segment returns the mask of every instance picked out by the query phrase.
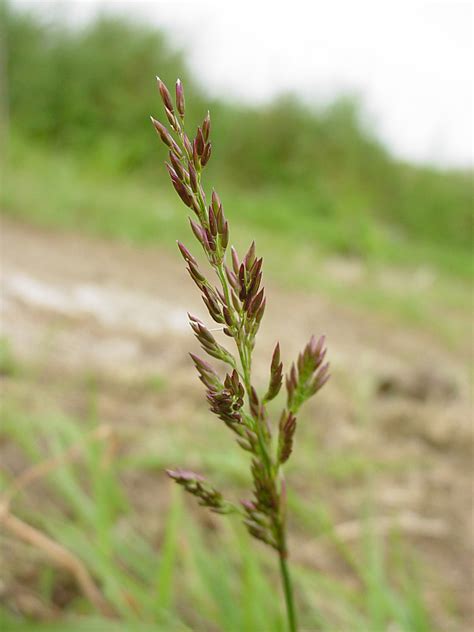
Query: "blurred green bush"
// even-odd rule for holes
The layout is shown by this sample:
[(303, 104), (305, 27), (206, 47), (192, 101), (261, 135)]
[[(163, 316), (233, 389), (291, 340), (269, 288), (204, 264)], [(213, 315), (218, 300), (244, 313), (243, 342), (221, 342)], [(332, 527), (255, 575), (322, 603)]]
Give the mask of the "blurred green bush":
[[(99, 173), (144, 175), (161, 181), (162, 174), (157, 175), (157, 145), (149, 123), (148, 114), (160, 112), (159, 100), (154, 91), (153, 77), (158, 73), (164, 81), (172, 84), (177, 76), (182, 77), (189, 99), (189, 119), (196, 124), (210, 105), (214, 121), (213, 142), (215, 158), (211, 163), (211, 178), (227, 187), (280, 201), (277, 216), (287, 226), (299, 223), (306, 231), (317, 230), (322, 239), (329, 235), (332, 249), (358, 255), (408, 239), (431, 247), (468, 252), (472, 241), (472, 174), (466, 170), (443, 170), (428, 166), (420, 167), (397, 161), (373, 135), (358, 102), (345, 96), (325, 107), (309, 107), (290, 95), (280, 97), (267, 106), (249, 107), (223, 99), (210, 100), (187, 69), (183, 55), (172, 48), (164, 34), (154, 28), (115, 17), (101, 17), (78, 28), (3, 5), (3, 49), (7, 51), (5, 81), (11, 137), (20, 138), (20, 145), (41, 146), (56, 153), (67, 152), (86, 160)], [(254, 210), (256, 220), (270, 225), (273, 204), (265, 204)]]

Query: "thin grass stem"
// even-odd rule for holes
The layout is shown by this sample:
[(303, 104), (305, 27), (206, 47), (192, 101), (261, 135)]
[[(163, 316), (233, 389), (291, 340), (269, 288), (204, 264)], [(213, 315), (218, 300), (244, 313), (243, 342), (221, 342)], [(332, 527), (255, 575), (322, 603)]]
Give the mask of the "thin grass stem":
[(288, 564), (287, 556), (285, 552), (281, 552), (279, 556), (280, 568), (280, 572), (285, 599), (288, 627), (289, 632), (297, 632), (297, 627), (296, 614), (293, 593), (293, 588), (290, 574)]

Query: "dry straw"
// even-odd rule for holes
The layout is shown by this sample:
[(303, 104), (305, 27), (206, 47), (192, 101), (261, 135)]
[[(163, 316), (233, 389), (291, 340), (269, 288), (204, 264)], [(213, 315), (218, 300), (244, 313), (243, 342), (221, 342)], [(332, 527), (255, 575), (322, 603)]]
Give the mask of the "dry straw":
[(210, 409), (233, 433), (239, 446), (251, 455), (251, 471), (253, 483), (253, 497), (236, 504), (229, 501), (200, 475), (186, 470), (168, 470), (168, 475), (213, 512), (224, 514), (240, 514), (247, 529), (252, 536), (274, 548), (278, 552), (289, 626), (292, 632), (297, 629), (295, 608), (289, 571), (286, 531), (286, 496), (282, 466), (291, 455), (299, 410), (303, 403), (317, 392), (329, 378), (324, 337), (311, 339), (286, 376), (286, 404), (279, 417), (277, 442), (272, 441), (272, 427), (268, 419), (266, 405), (279, 394), (283, 384), (283, 365), (280, 359), (280, 348), (277, 342), (271, 361), (269, 383), (265, 394), (260, 395), (252, 382), (251, 365), (255, 339), (265, 311), (266, 301), (262, 280), (262, 258), (257, 256), (253, 242), (242, 260), (229, 242), (229, 226), (219, 197), (214, 190), (208, 202), (202, 183), (202, 173), (211, 156), (210, 117), (209, 112), (191, 140), (184, 129), (185, 111), (184, 91), (180, 80), (176, 81), (175, 104), (164, 82), (157, 78), (158, 86), (170, 129), (152, 117), (152, 123), (169, 152), (169, 160), (166, 164), (173, 186), (183, 202), (191, 211), (190, 226), (219, 282), (217, 287), (201, 270), (196, 259), (184, 245), (177, 243), (192, 279), (197, 286), (210, 316), (222, 329), (223, 333), (235, 343), (235, 355), (218, 342), (203, 321), (189, 314), (190, 325), (204, 352), (227, 366), (227, 372), (223, 379), (207, 361), (191, 353), (200, 380), (205, 386)]

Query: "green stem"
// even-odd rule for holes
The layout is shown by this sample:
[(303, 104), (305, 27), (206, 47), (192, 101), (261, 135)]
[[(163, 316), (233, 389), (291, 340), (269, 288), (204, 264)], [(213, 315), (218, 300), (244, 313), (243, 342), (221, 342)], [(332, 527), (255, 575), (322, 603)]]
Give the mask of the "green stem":
[(297, 632), (297, 628), (296, 617), (293, 594), (292, 584), (288, 566), (288, 562), (286, 552), (282, 551), (279, 556), (280, 566), (280, 572), (284, 591), (289, 632)]

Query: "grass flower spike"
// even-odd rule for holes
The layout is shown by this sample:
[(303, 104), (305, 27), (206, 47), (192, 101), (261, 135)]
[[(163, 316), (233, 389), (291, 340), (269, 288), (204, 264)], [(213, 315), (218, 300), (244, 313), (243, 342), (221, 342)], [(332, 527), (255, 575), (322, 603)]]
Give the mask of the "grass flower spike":
[[(191, 213), (190, 228), (219, 282), (216, 286), (200, 268), (197, 260), (186, 246), (178, 242), (178, 248), (186, 264), (188, 272), (199, 291), (210, 317), (234, 344), (234, 351), (229, 350), (216, 339), (204, 322), (189, 313), (190, 325), (205, 354), (222, 363), (227, 368), (223, 376), (201, 357), (190, 354), (200, 378), (205, 387), (210, 409), (233, 433), (238, 445), (250, 455), (253, 486), (251, 498), (236, 504), (229, 501), (200, 475), (184, 470), (167, 470), (168, 475), (214, 513), (239, 513), (250, 535), (275, 549), (278, 554), (288, 620), (288, 629), (294, 632), (297, 628), (294, 600), (289, 571), (286, 530), (285, 485), (282, 466), (291, 456), (297, 424), (297, 414), (304, 402), (315, 394), (329, 379), (329, 365), (325, 362), (325, 339), (312, 337), (284, 379), (279, 343), (275, 348), (271, 361), (268, 387), (262, 396), (252, 382), (252, 357), (256, 337), (265, 311), (266, 301), (262, 280), (263, 259), (257, 256), (255, 242), (251, 244), (242, 259), (229, 243), (229, 227), (220, 198), (214, 190), (207, 198), (202, 182), (203, 171), (211, 156), (212, 147), (210, 139), (211, 122), (209, 112), (192, 140), (185, 131), (185, 97), (181, 81), (177, 80), (174, 104), (169, 89), (157, 77), (159, 91), (170, 129), (152, 117), (152, 123), (169, 153), (169, 161), (166, 165), (174, 190)], [(267, 403), (279, 395), (284, 381), (286, 389), (286, 403), (276, 424), (272, 424), (267, 415)], [(278, 434), (275, 442), (272, 437), (276, 429)]]

